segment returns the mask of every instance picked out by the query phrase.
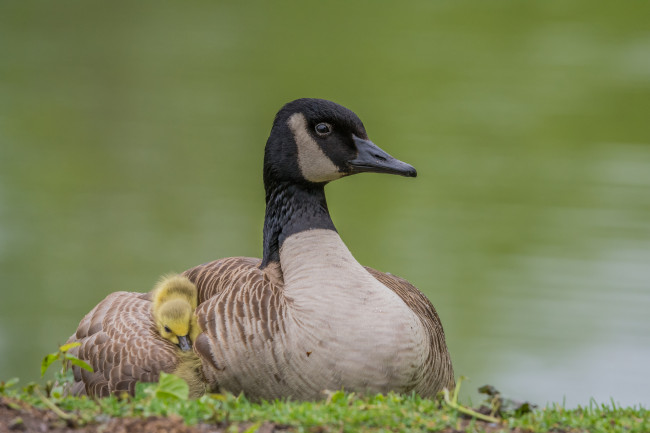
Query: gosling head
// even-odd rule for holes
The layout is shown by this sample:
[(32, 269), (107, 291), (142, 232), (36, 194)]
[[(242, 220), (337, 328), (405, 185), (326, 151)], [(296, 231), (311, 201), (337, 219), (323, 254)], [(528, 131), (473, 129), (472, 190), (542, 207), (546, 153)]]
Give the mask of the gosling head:
[(190, 304), (184, 300), (180, 299), (172, 299), (162, 304), (154, 316), (161, 336), (166, 339), (179, 346), (181, 350), (186, 351), (191, 350), (191, 330), (193, 311)]
[(285, 105), (277, 114), (265, 149), (264, 172), (264, 181), (267, 186), (275, 182), (307, 183), (322, 184), (353, 174), (365, 172), (385, 173), (413, 177), (417, 175), (416, 170), (410, 165), (396, 159), (370, 141), (363, 124), (356, 114), (347, 108), (327, 100), (306, 98), (293, 101)]
[(185, 277), (180, 275), (164, 276), (152, 292), (152, 314), (159, 333), (164, 338), (179, 346), (182, 351), (191, 351), (192, 344), (200, 332), (194, 311), (197, 305), (197, 290), (195, 285)]

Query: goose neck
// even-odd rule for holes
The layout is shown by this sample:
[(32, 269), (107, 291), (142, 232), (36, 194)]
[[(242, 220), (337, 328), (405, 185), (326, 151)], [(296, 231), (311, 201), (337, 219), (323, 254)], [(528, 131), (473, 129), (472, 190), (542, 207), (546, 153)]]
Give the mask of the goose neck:
[(286, 182), (267, 185), (266, 190), (266, 209), (263, 236), (263, 259), (261, 268), (265, 268), (270, 262), (280, 262), (279, 250), (282, 245), (289, 236), (303, 231), (317, 229), (326, 229), (336, 231), (328, 210), (324, 189), (324, 184), (299, 184)]

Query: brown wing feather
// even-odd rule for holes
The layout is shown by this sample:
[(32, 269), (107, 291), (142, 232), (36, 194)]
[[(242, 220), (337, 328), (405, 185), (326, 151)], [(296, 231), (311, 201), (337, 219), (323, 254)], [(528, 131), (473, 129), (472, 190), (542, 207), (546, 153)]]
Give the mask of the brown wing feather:
[(429, 299), (418, 289), (406, 280), (391, 274), (382, 272), (369, 267), (364, 267), (374, 278), (397, 294), (416, 314), (426, 328), (430, 338), (430, 351), (428, 361), (429, 367), (437, 366), (435, 374), (430, 377), (430, 381), (452, 389), (455, 383), (452, 364), (446, 344), (443, 327), (436, 311)]
[(93, 397), (105, 397), (112, 393), (124, 391), (134, 395), (136, 382), (156, 382), (161, 371), (172, 372), (178, 363), (176, 348), (174, 344), (159, 336), (150, 313), (151, 303), (148, 294), (125, 292), (116, 292), (109, 295), (82, 319), (75, 334), (69, 338), (68, 343), (77, 342), (82, 344), (69, 351), (93, 367), (92, 373), (74, 366), (72, 367), (75, 381), (69, 392), (76, 395), (89, 395)]
[[(258, 268), (262, 260), (246, 257), (231, 257), (204, 264), (191, 269), (184, 273), (197, 287), (199, 295), (199, 305), (196, 312), (199, 325), (203, 332), (196, 340), (195, 349), (205, 361), (209, 362), (216, 371), (221, 371), (225, 367), (231, 369), (241, 369), (241, 374), (246, 374), (246, 366), (241, 364), (234, 366), (224, 357), (226, 353), (240, 353), (243, 358), (245, 353), (254, 353), (265, 348), (279, 332), (285, 332), (285, 305), (286, 299), (281, 292), (282, 280), (278, 270), (272, 265), (262, 270)], [(208, 381), (213, 384), (217, 381), (208, 369), (203, 369)], [(238, 385), (231, 383), (228, 387), (229, 391), (237, 392)], [(231, 375), (235, 381), (237, 375)], [(266, 384), (260, 383), (262, 387)]]
[(245, 290), (247, 285), (250, 281), (264, 278), (265, 272), (258, 268), (261, 263), (261, 259), (246, 257), (230, 257), (203, 264), (190, 269), (182, 274), (187, 277), (196, 285), (198, 292), (198, 303), (200, 304), (211, 298), (215, 295), (227, 291), (234, 291)]

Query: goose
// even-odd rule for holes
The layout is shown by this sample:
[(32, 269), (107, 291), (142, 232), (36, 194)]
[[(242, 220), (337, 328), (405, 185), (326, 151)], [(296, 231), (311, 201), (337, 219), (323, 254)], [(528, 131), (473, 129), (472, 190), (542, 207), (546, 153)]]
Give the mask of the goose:
[[(316, 400), (324, 397), (324, 391), (342, 389), (361, 393), (414, 392), (424, 397), (434, 397), (441, 389), (454, 387), (453, 369), (442, 325), (435, 309), (426, 296), (406, 280), (359, 264), (341, 239), (329, 214), (324, 189), (329, 182), (354, 174), (369, 172), (416, 177), (416, 170), (410, 165), (396, 159), (370, 141), (363, 123), (353, 111), (328, 100), (304, 98), (287, 103), (276, 114), (264, 152), (263, 178), (266, 195), (262, 258), (238, 257), (225, 258), (194, 267), (183, 273), (198, 289), (198, 305), (195, 313), (200, 332), (193, 341), (193, 351), (200, 360), (202, 377), (208, 391), (242, 393), (254, 401), (279, 399)], [(103, 364), (90, 364), (107, 372), (116, 369), (127, 373), (141, 369), (160, 371), (163, 365), (142, 358), (116, 359), (110, 353), (103, 357)], [(83, 340), (79, 357), (88, 361), (100, 347), (87, 338), (90, 326), (101, 327), (96, 321), (83, 319), (75, 341)], [(141, 324), (125, 331), (129, 339), (141, 333)], [(75, 373), (75, 380), (83, 382), (89, 388), (90, 375)], [(136, 308), (138, 297), (121, 303), (123, 308)], [(112, 307), (99, 304), (94, 310), (107, 315)], [(109, 393), (120, 386), (118, 382), (105, 385)], [(160, 351), (173, 347), (161, 344)], [(117, 342), (110, 349), (118, 350)]]
[(89, 362), (94, 372), (73, 367), (74, 383), (69, 391), (72, 395), (89, 395), (95, 397), (105, 397), (112, 393), (126, 392), (134, 395), (136, 382), (157, 382), (160, 372), (173, 373), (188, 382), (190, 396), (197, 397), (206, 392), (205, 382), (200, 371), (201, 361), (191, 349), (191, 342), (195, 340), (199, 330), (194, 313), (197, 303), (197, 289), (185, 276), (173, 274), (163, 277), (150, 293), (125, 292), (121, 291), (110, 294), (83, 318), (75, 333), (67, 342), (78, 342), (82, 345), (70, 349), (70, 353)]

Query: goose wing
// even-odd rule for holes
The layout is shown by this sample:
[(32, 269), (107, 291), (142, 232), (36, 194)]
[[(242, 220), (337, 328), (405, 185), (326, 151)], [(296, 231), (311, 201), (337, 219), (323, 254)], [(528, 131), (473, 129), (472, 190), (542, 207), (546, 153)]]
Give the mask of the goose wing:
[(186, 277), (196, 285), (198, 292), (198, 304), (201, 304), (216, 295), (226, 292), (232, 292), (245, 291), (249, 287), (264, 281), (270, 282), (270, 277), (265, 270), (258, 269), (262, 261), (258, 258), (242, 257), (230, 257), (217, 260), (200, 265), (183, 272)]
[(420, 385), (426, 388), (431, 387), (437, 389), (447, 386), (451, 390), (454, 386), (454, 379), (453, 368), (445, 340), (444, 331), (438, 315), (433, 305), (427, 297), (418, 289), (406, 280), (397, 276), (368, 267), (364, 267), (374, 278), (397, 294), (412, 310), (418, 316), (428, 332), (429, 336), (430, 349), (427, 363), (431, 368), (429, 373), (434, 373)]
[[(245, 388), (240, 380), (255, 381), (254, 386), (263, 388), (269, 385), (268, 377), (277, 373), (273, 366), (278, 363), (263, 361), (272, 359), (276, 355), (271, 343), (275, 339), (282, 340), (287, 319), (285, 306), (287, 301), (281, 292), (283, 283), (279, 271), (272, 265), (263, 270), (259, 269), (260, 259), (244, 257), (231, 257), (204, 264), (191, 269), (184, 273), (197, 287), (199, 295), (199, 305), (196, 311), (198, 322), (202, 331), (195, 343), (195, 351), (213, 368), (204, 370), (206, 378), (213, 388), (221, 387), (235, 393)], [(250, 359), (251, 363), (242, 363), (241, 359)], [(270, 369), (263, 372), (259, 369)]]
[(74, 383), (69, 391), (75, 395), (89, 395), (93, 397), (104, 397), (116, 392), (124, 391), (134, 395), (136, 382), (157, 382), (160, 371), (172, 372), (178, 362), (175, 345), (159, 336), (150, 313), (151, 301), (148, 293), (116, 292), (106, 297), (82, 319), (75, 334), (68, 339), (68, 343), (77, 342), (82, 344), (70, 350), (71, 353), (90, 364), (94, 371), (90, 372), (73, 365)]

